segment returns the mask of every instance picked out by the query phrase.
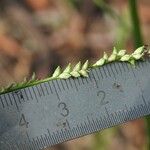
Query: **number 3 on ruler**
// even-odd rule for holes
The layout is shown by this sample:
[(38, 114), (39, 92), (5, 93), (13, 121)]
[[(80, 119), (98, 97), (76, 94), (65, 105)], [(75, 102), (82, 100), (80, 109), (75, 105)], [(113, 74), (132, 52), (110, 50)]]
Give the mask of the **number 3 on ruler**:
[(58, 108), (61, 108), (62, 112), (60, 114), (64, 117), (68, 116), (69, 114), (69, 109), (67, 107), (66, 103), (62, 102), (58, 104)]

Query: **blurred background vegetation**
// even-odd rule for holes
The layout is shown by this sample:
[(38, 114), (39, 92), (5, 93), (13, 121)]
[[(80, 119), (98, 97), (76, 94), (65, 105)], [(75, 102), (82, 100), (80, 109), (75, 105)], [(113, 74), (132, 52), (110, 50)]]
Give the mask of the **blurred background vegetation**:
[[(137, 6), (134, 4), (135, 0), (0, 0), (0, 87), (4, 86), (15, 81), (20, 82), (25, 76), (29, 77), (35, 71), (38, 77), (39, 78), (43, 78), (54, 71), (54, 70), (58, 65), (65, 66), (70, 62), (75, 63), (80, 60), (84, 61), (84, 60), (88, 59), (92, 62), (98, 59), (103, 53), (103, 51), (111, 52), (113, 46), (131, 51), (140, 44), (149, 44), (150, 40), (150, 0), (137, 0)], [(144, 119), (139, 119), (113, 128), (107, 129), (98, 133), (74, 140), (55, 146), (49, 149), (56, 150), (142, 150), (147, 149), (147, 128)], [(136, 15), (136, 11), (139, 13), (140, 23)], [(142, 37), (140, 32), (141, 27)]]

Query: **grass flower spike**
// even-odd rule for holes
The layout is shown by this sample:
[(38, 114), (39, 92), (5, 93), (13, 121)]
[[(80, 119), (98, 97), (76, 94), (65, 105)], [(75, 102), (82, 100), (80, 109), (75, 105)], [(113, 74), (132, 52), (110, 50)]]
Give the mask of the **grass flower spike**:
[(106, 64), (117, 61), (126, 62), (127, 62), (134, 65), (137, 60), (143, 59), (146, 55), (150, 56), (150, 48), (149, 50), (146, 46), (142, 46), (138, 48), (131, 54), (127, 54), (126, 51), (127, 50), (117, 50), (114, 46), (114, 48), (111, 55), (109, 57), (108, 55), (105, 51), (102, 58), (101, 58), (95, 63), (91, 65), (90, 65), (88, 60), (83, 64), (79, 61), (73, 68), (70, 62), (64, 70), (62, 70), (59, 65), (52, 75), (47, 78), (39, 80), (36, 77), (34, 72), (31, 78), (28, 81), (26, 77), (23, 82), (19, 83), (13, 83), (9, 85), (6, 87), (1, 88), (0, 93), (1, 94), (7, 93), (9, 92), (18, 90), (23, 88), (28, 87), (39, 84), (45, 82), (57, 79), (67, 79), (71, 77), (72, 77), (76, 78), (81, 76), (84, 77), (88, 77), (88, 73), (90, 70), (91, 69), (96, 67), (100, 67)]

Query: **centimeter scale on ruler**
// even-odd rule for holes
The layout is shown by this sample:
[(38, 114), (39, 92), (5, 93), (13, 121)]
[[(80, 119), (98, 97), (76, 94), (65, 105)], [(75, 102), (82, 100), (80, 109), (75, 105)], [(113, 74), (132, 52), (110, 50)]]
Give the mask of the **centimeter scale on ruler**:
[(102, 67), (91, 70), (88, 78), (82, 78), (82, 77), (75, 79), (71, 78), (66, 80), (55, 80), (51, 81), (5, 94), (0, 95), (0, 150), (37, 150), (85, 135), (134, 119), (150, 114), (150, 59), (146, 59), (144, 62), (138, 61), (135, 66), (129, 65), (131, 64), (117, 62), (108, 64)]

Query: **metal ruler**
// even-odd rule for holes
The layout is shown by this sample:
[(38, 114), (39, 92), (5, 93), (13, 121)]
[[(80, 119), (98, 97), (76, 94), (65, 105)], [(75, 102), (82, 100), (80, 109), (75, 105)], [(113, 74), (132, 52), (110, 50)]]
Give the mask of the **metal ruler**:
[(150, 59), (145, 60), (147, 61), (141, 62), (138, 61), (135, 67), (127, 63), (120, 63), (118, 62), (109, 64), (99, 68), (91, 70), (88, 78), (83, 78), (63, 80), (57, 80), (51, 81), (16, 91), (1, 95), (0, 96), (0, 150), (37, 150), (63, 142), (72, 139), (95, 132), (105, 128), (111, 127), (118, 124), (134, 119), (150, 114)]

